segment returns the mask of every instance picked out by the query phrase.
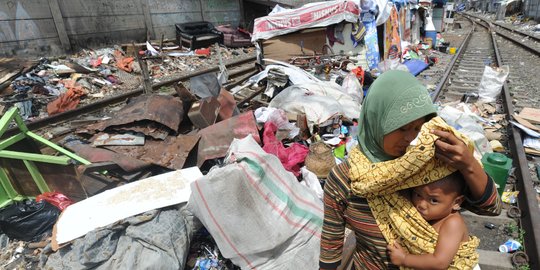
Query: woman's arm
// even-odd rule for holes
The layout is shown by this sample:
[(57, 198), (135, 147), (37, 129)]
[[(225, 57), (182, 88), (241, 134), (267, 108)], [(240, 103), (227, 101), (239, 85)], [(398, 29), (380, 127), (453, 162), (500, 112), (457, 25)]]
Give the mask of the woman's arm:
[(469, 189), (468, 202), (472, 207), (474, 212), (486, 215), (498, 215), (501, 211), (501, 202), (496, 190), (494, 182), (488, 176), (483, 169), (481, 165), (474, 157), (473, 153), (471, 153), (465, 143), (451, 133), (439, 130), (432, 130), (432, 133), (440, 137), (435, 143), (436, 147), (436, 151), (435, 156), (461, 172), (466, 182)]
[(345, 209), (345, 198), (342, 185), (348, 181), (342, 178), (347, 176), (341, 174), (339, 169), (335, 167), (328, 176), (324, 188), (324, 218), (321, 239), (320, 262), (319, 264), (322, 269), (336, 269), (340, 264), (343, 250), (345, 227), (344, 213)]

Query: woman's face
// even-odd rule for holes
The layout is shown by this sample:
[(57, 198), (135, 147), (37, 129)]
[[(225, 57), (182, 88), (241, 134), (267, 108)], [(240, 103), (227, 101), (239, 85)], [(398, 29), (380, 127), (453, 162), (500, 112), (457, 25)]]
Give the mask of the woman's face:
[(399, 157), (405, 154), (407, 148), (410, 144), (416, 137), (420, 131), (421, 127), (425, 122), (425, 118), (422, 117), (403, 126), (387, 134), (383, 138), (383, 149), (385, 153), (393, 157)]

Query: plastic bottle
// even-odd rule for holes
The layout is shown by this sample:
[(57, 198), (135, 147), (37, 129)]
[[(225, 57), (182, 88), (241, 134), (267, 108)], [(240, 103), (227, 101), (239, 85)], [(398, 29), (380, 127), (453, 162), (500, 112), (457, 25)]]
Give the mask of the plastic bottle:
[(495, 182), (498, 186), (497, 191), (498, 189), (499, 196), (501, 196), (505, 188), (510, 169), (512, 166), (512, 160), (503, 154), (499, 153), (486, 153), (482, 158), (482, 163), (486, 172)]

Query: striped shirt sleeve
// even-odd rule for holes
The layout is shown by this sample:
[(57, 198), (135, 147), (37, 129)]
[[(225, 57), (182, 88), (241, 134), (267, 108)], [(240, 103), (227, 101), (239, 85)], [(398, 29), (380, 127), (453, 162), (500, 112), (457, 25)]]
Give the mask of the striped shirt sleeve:
[(341, 184), (339, 184), (345, 175), (338, 168), (346, 164), (341, 164), (341, 166), (336, 166), (330, 173), (327, 178), (324, 188), (324, 219), (321, 240), (320, 265), (321, 268), (333, 269), (338, 267), (341, 262), (345, 229), (345, 221), (344, 214), (346, 207), (346, 194)]
[(494, 182), (488, 174), (488, 179), (486, 188), (481, 198), (475, 201), (471, 200), (467, 197), (466, 203), (462, 206), (466, 209), (472, 212), (480, 215), (495, 216), (500, 215), (502, 208), (502, 202), (498, 194), (498, 192)]

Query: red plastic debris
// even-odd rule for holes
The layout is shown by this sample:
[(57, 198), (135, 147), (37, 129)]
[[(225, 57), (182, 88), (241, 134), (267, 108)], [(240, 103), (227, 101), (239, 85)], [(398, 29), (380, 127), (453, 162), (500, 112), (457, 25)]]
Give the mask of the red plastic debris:
[(300, 175), (300, 170), (301, 166), (304, 162), (309, 152), (309, 148), (301, 144), (295, 142), (290, 146), (286, 148), (281, 141), (276, 138), (276, 133), (278, 129), (276, 125), (269, 121), (265, 123), (263, 136), (263, 140), (264, 144), (263, 148), (267, 153), (272, 154), (278, 157), (281, 162), (286, 170), (292, 172), (296, 176)]
[(43, 200), (44, 200), (51, 204), (55, 206), (62, 211), (70, 205), (74, 203), (73, 201), (63, 194), (62, 194), (58, 192), (46, 192), (42, 194), (41, 194), (36, 197), (36, 201), (39, 202)]
[(195, 54), (198, 55), (210, 56), (210, 48), (205, 48), (203, 49), (197, 49), (195, 50)]
[(95, 68), (101, 65), (102, 63), (102, 57), (98, 57), (97, 59), (93, 59), (90, 61), (90, 65)]

